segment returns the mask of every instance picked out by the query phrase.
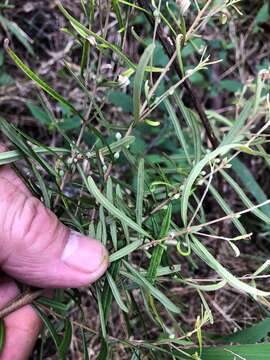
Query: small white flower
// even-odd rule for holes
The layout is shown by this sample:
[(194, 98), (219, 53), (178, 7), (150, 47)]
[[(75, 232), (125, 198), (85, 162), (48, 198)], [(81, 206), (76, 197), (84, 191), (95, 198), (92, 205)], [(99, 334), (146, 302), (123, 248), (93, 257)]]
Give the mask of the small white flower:
[(183, 16), (184, 14), (185, 16), (185, 14), (191, 5), (191, 1), (189, 0), (176, 0), (176, 4), (179, 6)]
[(119, 141), (122, 137), (121, 133), (119, 132), (118, 131), (115, 135), (116, 139)]
[(128, 77), (126, 76), (124, 76), (120, 74), (118, 78), (118, 81), (121, 86), (128, 86), (130, 83), (130, 81)]
[(116, 160), (119, 159), (120, 155), (119, 151), (118, 153), (117, 151), (114, 155), (114, 157)]

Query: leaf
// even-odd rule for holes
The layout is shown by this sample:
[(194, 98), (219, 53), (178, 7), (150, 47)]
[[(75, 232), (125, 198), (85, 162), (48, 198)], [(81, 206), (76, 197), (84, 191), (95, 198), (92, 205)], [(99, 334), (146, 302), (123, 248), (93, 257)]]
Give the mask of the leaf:
[(194, 149), (195, 160), (195, 164), (200, 160), (201, 156), (201, 149), (202, 145), (201, 134), (199, 123), (197, 119), (196, 120), (196, 115), (188, 108), (185, 106), (183, 102), (177, 94), (175, 94), (174, 97), (183, 117), (190, 128), (192, 132), (193, 143)]
[(243, 330), (238, 331), (230, 335), (224, 336), (218, 336), (217, 339), (218, 340), (223, 343), (229, 343), (250, 344), (254, 344), (262, 340), (267, 337), (270, 331), (270, 319), (269, 317), (265, 319), (256, 324), (249, 327)]
[(180, 144), (182, 147), (184, 151), (187, 160), (190, 164), (191, 161), (187, 144), (181, 127), (179, 121), (173, 108), (171, 104), (168, 99), (164, 99), (164, 104), (166, 108), (169, 115), (169, 118), (174, 128), (175, 132)]
[(65, 360), (67, 357), (67, 353), (68, 353), (72, 338), (72, 327), (71, 322), (67, 319), (65, 319), (65, 330), (63, 338), (59, 346), (58, 352), (60, 359), (61, 359)]
[(233, 275), (218, 262), (214, 257), (199, 240), (197, 240), (195, 236), (191, 234), (192, 241), (191, 246), (194, 252), (209, 266), (219, 274), (222, 278), (228, 282), (228, 284), (242, 292), (247, 293), (253, 296), (259, 296), (266, 297), (270, 295), (270, 292), (266, 292), (258, 289), (245, 283), (237, 278)]
[(114, 11), (115, 12), (118, 23), (119, 31), (122, 32), (122, 31), (125, 27), (124, 22), (122, 18), (120, 4), (119, 5), (119, 0), (112, 0), (112, 4)]
[(127, 113), (132, 113), (133, 111), (133, 101), (130, 95), (123, 93), (119, 91), (110, 91), (108, 95), (108, 101), (114, 105), (118, 107), (122, 108), (123, 111)]
[[(12, 151), (8, 151), (0, 153), (0, 165), (10, 164), (24, 158), (24, 156), (20, 151), (16, 150), (10, 150)], [(51, 147), (47, 148), (33, 147), (32, 149), (35, 153), (40, 154), (46, 155), (65, 154), (69, 154), (70, 150), (62, 148), (57, 148)]]
[(222, 156), (229, 152), (231, 150), (239, 147), (241, 145), (237, 144), (227, 144), (229, 145), (220, 146), (215, 150), (208, 154), (198, 163), (195, 166), (190, 173), (188, 177), (185, 182), (181, 202), (181, 212), (182, 220), (184, 224), (184, 226), (187, 226), (188, 220), (187, 214), (188, 212), (188, 208), (189, 198), (191, 194), (192, 188), (197, 178), (200, 174), (203, 168), (218, 156)]
[(36, 74), (13, 52), (11, 48), (7, 47), (6, 51), (10, 57), (21, 70), (32, 80), (42, 89), (57, 101), (65, 105), (70, 108), (70, 110), (81, 117), (81, 116), (74, 107), (73, 105), (72, 105), (62, 96), (55, 90), (52, 88)]
[(33, 305), (38, 313), (39, 316), (43, 322), (51, 336), (54, 342), (58, 352), (60, 344), (61, 343), (61, 339), (49, 318), (47, 316), (38, 306)]
[(137, 186), (136, 205), (136, 217), (137, 223), (140, 227), (142, 225), (143, 219), (143, 209), (144, 189), (144, 159), (140, 159), (138, 167), (137, 182)]
[(225, 79), (227, 80), (222, 80), (220, 81), (220, 85), (221, 89), (226, 90), (232, 93), (234, 93), (241, 90), (242, 86), (241, 82), (234, 80), (229, 80)]
[[(210, 184), (209, 189), (210, 191), (213, 196), (222, 209), (226, 215), (232, 214), (233, 212), (229, 205), (228, 204), (216, 189), (211, 185)], [(244, 235), (247, 234), (247, 233), (241, 222), (236, 218), (232, 218), (232, 221), (233, 223), (240, 233), (240, 234)]]
[[(234, 190), (238, 195), (242, 201), (244, 205), (248, 208), (252, 208), (255, 206), (254, 205), (251, 200), (250, 200), (242, 189), (234, 179), (224, 171), (222, 170), (221, 169), (221, 173), (224, 178), (228, 183)], [(261, 210), (257, 208), (254, 209), (250, 212), (252, 213), (267, 224), (270, 224), (270, 217), (266, 215), (266, 211), (269, 207), (270, 206), (265, 206), (260, 208), (262, 209), (262, 210)], [(244, 179), (244, 173), (242, 174), (241, 172), (241, 178)], [(264, 208), (266, 210), (264, 211), (263, 211)]]
[(141, 240), (136, 240), (121, 249), (110, 255), (109, 260), (111, 262), (113, 262), (123, 258), (139, 248), (143, 243), (143, 241)]
[(243, 128), (246, 121), (252, 112), (252, 108), (254, 104), (254, 100), (253, 98), (246, 102), (246, 103), (238, 119), (236, 119), (233, 126), (230, 130), (228, 134), (224, 137), (221, 143), (221, 146), (227, 145), (239, 140), (239, 133)]
[(254, 21), (254, 24), (257, 25), (267, 22), (270, 16), (269, 11), (269, 3), (265, 3), (260, 9), (257, 14)]
[(108, 271), (106, 275), (111, 289), (114, 297), (117, 303), (121, 310), (127, 313), (129, 312), (128, 308), (127, 307), (124, 303), (121, 297), (121, 295), (114, 280), (110, 274)]
[(1, 15), (0, 16), (0, 23), (1, 23), (16, 37), (27, 50), (33, 57), (34, 55), (33, 47), (31, 45), (32, 40), (30, 38), (16, 23), (7, 19)]
[(135, 126), (139, 121), (140, 119), (141, 101), (141, 96), (143, 85), (144, 76), (146, 69), (147, 66), (153, 54), (155, 48), (155, 44), (150, 44), (145, 50), (141, 58), (137, 68), (134, 80), (133, 91), (133, 106), (134, 118), (134, 122)]
[(138, 285), (144, 288), (151, 293), (153, 297), (163, 304), (165, 308), (166, 308), (172, 312), (176, 313), (180, 313), (180, 309), (169, 299), (159, 290), (155, 287), (144, 277), (131, 266), (128, 262), (124, 261), (123, 261), (125, 265), (128, 270), (133, 276), (132, 275), (132, 280), (137, 283), (138, 283)]
[(82, 327), (81, 329), (82, 338), (83, 350), (83, 359), (81, 360), (90, 360), (88, 349), (85, 333), (84, 329)]
[(48, 125), (51, 124), (51, 120), (48, 114), (38, 106), (37, 106), (30, 102), (27, 102), (26, 104), (31, 113), (35, 119), (37, 119), (40, 123), (44, 125)]
[[(165, 248), (166, 247), (162, 244), (158, 244), (154, 249), (152, 254), (150, 263), (147, 274), (147, 279), (153, 284), (157, 275), (158, 269), (161, 263), (162, 258)], [(172, 206), (173, 205), (169, 204), (166, 214), (163, 220), (159, 237), (160, 238), (166, 237), (168, 233), (171, 225), (172, 207)]]
[(0, 319), (0, 356), (3, 349), (5, 341), (5, 327), (4, 320), (2, 319)]
[[(269, 358), (270, 348), (270, 343), (261, 343), (263, 344), (242, 345), (217, 347), (203, 348), (201, 356), (201, 360), (261, 360), (265, 360)], [(194, 354), (199, 349), (190, 349), (185, 351), (190, 354)], [(190, 359), (190, 355), (188, 356), (183, 356), (184, 359)]]
[[(118, 246), (117, 241), (117, 227), (114, 218), (112, 218), (111, 217), (109, 227), (110, 225), (110, 230), (112, 242), (115, 250), (117, 250)], [(109, 177), (106, 185), (107, 189), (107, 197), (110, 202), (113, 203), (113, 184), (111, 178), (112, 177)]]
[[(242, 183), (245, 187), (254, 197), (258, 202), (258, 203), (262, 203), (266, 201), (268, 198), (261, 187), (245, 164), (238, 159), (234, 159), (231, 163), (232, 163), (232, 167), (235, 172), (240, 179)], [(261, 208), (261, 212), (265, 213), (269, 218), (270, 216), (270, 205), (268, 205)]]
[(151, 238), (151, 236), (137, 224), (126, 215), (109, 202), (107, 198), (101, 193), (97, 187), (95, 182), (92, 177), (89, 176), (86, 182), (86, 185), (88, 190), (102, 206), (104, 206), (110, 214), (114, 216), (121, 221), (126, 223), (129, 227), (146, 237)]

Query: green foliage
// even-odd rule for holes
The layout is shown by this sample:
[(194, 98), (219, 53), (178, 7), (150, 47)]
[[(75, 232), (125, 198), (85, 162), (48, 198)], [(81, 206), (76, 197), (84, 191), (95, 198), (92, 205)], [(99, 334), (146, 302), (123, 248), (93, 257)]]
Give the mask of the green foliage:
[[(74, 289), (58, 292), (54, 299), (41, 298), (34, 304), (46, 328), (42, 341), (46, 346), (48, 338), (52, 339), (59, 359), (68, 358), (73, 333), (79, 336), (83, 358), (87, 360), (89, 335), (99, 339), (98, 359), (109, 359), (118, 352), (132, 359), (230, 359), (240, 357), (262, 359), (269, 350), (269, 343), (256, 344), (262, 340), (268, 341), (269, 319), (227, 336), (213, 336), (209, 330), (215, 319), (210, 305), (208, 292), (231, 292), (235, 298), (240, 293), (261, 306), (261, 319), (266, 312), (268, 292), (264, 282), (257, 283), (259, 273), (267, 270), (267, 253), (255, 263), (259, 271), (233, 267), (245, 254), (245, 244), (250, 243), (251, 214), (255, 232), (270, 223), (269, 202), (266, 192), (248, 165), (256, 160), (264, 167), (269, 166), (266, 131), (269, 125), (268, 68), (246, 83), (232, 77), (223, 79), (215, 86), (209, 80), (214, 73), (212, 65), (217, 63), (225, 71), (232, 46), (226, 39), (209, 41), (204, 32), (205, 27), (210, 31), (221, 26), (228, 30), (224, 15), (236, 21), (239, 16), (238, 1), (193, 2), (188, 15), (173, 2), (152, 2), (154, 12), (142, 7), (143, 1), (137, 3), (121, 0), (110, 2), (104, 17), (99, 15), (101, 9), (95, 1), (81, 1), (81, 20), (58, 1), (59, 10), (67, 24), (65, 31), (72, 40), (76, 65), (70, 63), (71, 50), (62, 70), (54, 75), (69, 80), (76, 92), (75, 98), (40, 75), (10, 45), (5, 49), (11, 60), (43, 94), (25, 104), (27, 112), (56, 144), (47, 146), (1, 117), (1, 131), (13, 146), (12, 150), (0, 154), (0, 164), (24, 164), (32, 174), (26, 180), (31, 191), (56, 213), (67, 226), (93, 237), (104, 243), (110, 252), (110, 266), (107, 273), (85, 293)], [(206, 119), (202, 118), (203, 107), (197, 96), (196, 83), (209, 90), (208, 100), (223, 94), (229, 106), (222, 112), (210, 108), (205, 111)], [(167, 58), (166, 47), (156, 33), (158, 24), (166, 29), (171, 42), (179, 41), (175, 57), (180, 63), (182, 75), (174, 70), (173, 60)], [(83, 305), (89, 295), (98, 320), (99, 330), (92, 330), (85, 322)], [(179, 294), (182, 290), (194, 298), (194, 324), (190, 319), (184, 324), (185, 313), (191, 304), (186, 304)], [(265, 3), (254, 17), (254, 28), (260, 29), (269, 17), (269, 6)], [(125, 42), (128, 38), (142, 54), (131, 59)], [(215, 149), (206, 136), (207, 121), (219, 144)], [(4, 325), (0, 321), (0, 350), (4, 340)], [(80, 317), (75, 321), (69, 317), (71, 309)], [(137, 34), (136, 24), (145, 24), (141, 34)], [(101, 70), (104, 63), (114, 70), (107, 73)], [(151, 17), (153, 27), (146, 25), (146, 16)], [(184, 84), (191, 88), (189, 95), (182, 90)], [(115, 331), (116, 320), (121, 323), (121, 331)], [(217, 253), (221, 243), (227, 254)], [(110, 17), (114, 19), (112, 28), (107, 28)], [(0, 69), (5, 61), (0, 55)], [(204, 274), (211, 268), (209, 278)]]

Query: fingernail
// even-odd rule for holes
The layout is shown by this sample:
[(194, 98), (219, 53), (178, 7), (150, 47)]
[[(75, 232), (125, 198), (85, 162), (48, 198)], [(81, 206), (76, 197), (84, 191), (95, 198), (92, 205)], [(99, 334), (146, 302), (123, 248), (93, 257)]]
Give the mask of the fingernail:
[(84, 272), (92, 273), (96, 272), (99, 268), (104, 266), (104, 263), (108, 262), (108, 255), (107, 251), (103, 245), (98, 241), (82, 235), (75, 232), (71, 232), (68, 240), (62, 255), (62, 260), (65, 264), (78, 270)]

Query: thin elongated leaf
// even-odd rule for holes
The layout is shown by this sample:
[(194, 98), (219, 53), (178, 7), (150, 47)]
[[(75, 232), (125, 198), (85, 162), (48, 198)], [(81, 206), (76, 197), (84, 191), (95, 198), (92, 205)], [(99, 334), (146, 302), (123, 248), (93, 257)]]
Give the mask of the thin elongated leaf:
[[(234, 179), (228, 174), (224, 171), (222, 169), (221, 173), (224, 178), (228, 183), (228, 184), (232, 186), (232, 187), (239, 196), (242, 201), (246, 206), (248, 208), (254, 208), (254, 205), (251, 200), (250, 200), (242, 189)], [(268, 224), (270, 224), (270, 217), (269, 217), (260, 209), (254, 209), (250, 212), (252, 213), (256, 216), (263, 221)], [(263, 206), (262, 209), (264, 208)], [(266, 206), (265, 209), (267, 208)]]
[(112, 291), (114, 297), (117, 303), (121, 310), (127, 313), (129, 311), (127, 307), (124, 303), (121, 297), (121, 295), (114, 280), (110, 274), (111, 273), (107, 273), (107, 278)]
[[(152, 283), (154, 282), (157, 275), (158, 269), (160, 265), (165, 248), (166, 247), (162, 244), (158, 244), (154, 249), (153, 253), (152, 254), (150, 263), (147, 274), (147, 279)], [(167, 210), (162, 224), (160, 233), (159, 238), (163, 238), (164, 237), (168, 234), (171, 224), (172, 209), (172, 205), (170, 203)]]
[[(261, 187), (245, 164), (238, 159), (234, 159), (232, 162), (232, 167), (235, 172), (240, 179), (242, 183), (245, 187), (254, 197), (258, 202), (258, 203), (262, 203), (266, 201), (268, 198)], [(270, 216), (270, 206), (268, 205), (261, 208), (261, 212), (265, 213), (269, 218)]]
[[(118, 246), (117, 241), (117, 227), (114, 218), (111, 218), (110, 221), (110, 230), (112, 242), (115, 250), (117, 250)], [(107, 183), (107, 197), (110, 202), (113, 203), (113, 186), (112, 182), (111, 177), (109, 177)]]
[[(104, 316), (104, 320), (106, 324), (107, 323), (111, 308), (112, 300), (113, 296), (112, 291), (107, 278), (106, 277), (104, 286), (102, 291), (101, 298)], [(116, 281), (117, 281), (118, 276), (120, 267), (120, 261), (113, 263), (110, 268), (110, 273), (115, 282)]]
[(178, 105), (183, 117), (190, 128), (192, 132), (192, 137), (194, 149), (194, 158), (195, 164), (200, 161), (201, 155), (202, 140), (201, 139), (201, 133), (198, 120), (196, 118), (195, 114), (189, 109), (185, 106), (183, 102), (178, 95), (175, 95), (176, 104)]
[(168, 98), (164, 100), (164, 104), (166, 108), (169, 115), (169, 118), (174, 128), (175, 132), (180, 144), (182, 147), (184, 151), (186, 158), (189, 163), (191, 163), (191, 160), (187, 143), (182, 129), (180, 125), (179, 119), (178, 119), (174, 110)]
[[(217, 347), (203, 348), (202, 353), (200, 357), (201, 360), (243, 360), (265, 360), (269, 358), (270, 350), (270, 343), (263, 343), (261, 344), (244, 345), (228, 346), (221, 346)], [(191, 349), (186, 351), (187, 353), (192, 354), (199, 351), (198, 349)], [(183, 359), (190, 359), (190, 354), (189, 357), (185, 356), (182, 356)]]
[(43, 322), (50, 334), (54, 342), (57, 349), (57, 351), (59, 351), (59, 347), (61, 343), (61, 339), (52, 323), (45, 313), (37, 306), (33, 305), (38, 313), (39, 316)]
[(29, 37), (16, 23), (5, 18), (4, 16), (0, 15), (0, 23), (1, 23), (16, 37), (27, 50), (33, 57), (34, 55), (34, 53), (33, 48), (31, 44), (32, 40)]
[(98, 305), (99, 311), (100, 324), (101, 328), (102, 335), (105, 339), (107, 336), (107, 330), (106, 321), (104, 316), (104, 312), (102, 304), (101, 294), (98, 285), (95, 286), (96, 292)]
[(134, 80), (133, 93), (133, 103), (134, 119), (134, 123), (135, 125), (139, 122), (140, 118), (141, 100), (141, 96), (143, 85), (144, 76), (146, 69), (147, 66), (153, 54), (155, 48), (155, 44), (150, 44), (145, 50), (141, 58), (137, 68)]
[(85, 333), (84, 329), (82, 327), (81, 330), (82, 337), (83, 351), (83, 360), (90, 360), (88, 349)]
[(101, 36), (92, 31), (83, 25), (72, 16), (69, 13), (62, 5), (59, 1), (58, 6), (63, 15), (70, 21), (70, 23), (77, 33), (85, 39), (87, 40), (91, 35), (93, 37), (104, 46), (111, 50), (119, 56), (119, 58), (123, 60), (128, 66), (132, 68), (136, 68), (136, 67), (133, 63), (122, 51), (119, 47), (113, 44), (106, 40)]
[(240, 140), (239, 137), (239, 133), (244, 126), (245, 123), (248, 118), (252, 112), (252, 108), (254, 105), (254, 100), (253, 98), (246, 102), (246, 103), (238, 119), (236, 119), (234, 124), (227, 135), (224, 138), (221, 144), (221, 146), (227, 145)]
[(113, 262), (123, 258), (124, 257), (133, 252), (141, 246), (143, 242), (142, 240), (136, 240), (138, 241), (134, 241), (121, 249), (110, 255), (109, 260), (111, 262)]
[[(123, 149), (127, 148), (129, 146), (135, 141), (135, 137), (133, 136), (128, 136), (113, 143), (109, 145), (98, 150), (99, 154), (103, 155), (101, 156), (106, 156), (112, 153), (112, 154), (120, 151)], [(88, 154), (87, 155), (88, 158), (95, 158), (96, 156), (96, 151), (93, 151)]]
[(5, 341), (5, 327), (4, 320), (2, 319), (0, 319), (0, 356), (3, 349)]
[(192, 241), (191, 246), (194, 252), (207, 264), (220, 275), (223, 279), (227, 281), (228, 284), (242, 292), (244, 292), (256, 297), (257, 296), (261, 296), (266, 297), (270, 295), (270, 292), (265, 292), (245, 283), (237, 278), (233, 275), (218, 262), (214, 257), (198, 239), (192, 234), (191, 235)]
[[(217, 202), (223, 210), (227, 216), (232, 213), (233, 213), (233, 211), (224, 199), (215, 188), (211, 185), (210, 184), (209, 189), (210, 191), (213, 196)], [(244, 235), (247, 234), (247, 233), (241, 222), (237, 218), (233, 218), (232, 221), (233, 223), (240, 233), (240, 234)]]
[(81, 116), (75, 108), (62, 96), (55, 90), (51, 87), (36, 74), (19, 58), (11, 48), (7, 47), (6, 51), (10, 57), (21, 70), (32, 80), (42, 89), (53, 98), (57, 101), (65, 105), (73, 112), (81, 117)]
[(135, 283), (137, 283), (151, 293), (154, 298), (164, 305), (164, 307), (174, 313), (180, 313), (180, 309), (169, 299), (159, 290), (155, 287), (144, 277), (130, 265), (125, 260), (124, 263), (129, 272), (133, 275), (132, 278)]
[[(130, 239), (128, 227), (125, 222), (122, 222), (121, 220), (121, 224), (124, 232), (125, 238), (127, 243), (130, 243)], [(117, 185), (116, 188), (116, 196), (121, 200), (123, 200), (122, 192), (120, 187), (118, 183)], [(118, 206), (121, 211), (123, 211), (123, 208), (121, 208), (121, 204), (119, 205)]]
[(188, 220), (188, 208), (189, 198), (191, 194), (192, 188), (197, 178), (201, 172), (204, 167), (211, 161), (216, 158), (216, 157), (225, 155), (227, 153), (231, 150), (237, 148), (238, 148), (242, 145), (236, 144), (228, 144), (230, 145), (221, 146), (219, 147), (215, 150), (208, 154), (193, 168), (185, 182), (184, 187), (183, 194), (181, 200), (181, 212), (182, 220), (185, 226), (187, 226)]
[(117, 18), (119, 30), (121, 33), (124, 28), (124, 22), (122, 18), (121, 10), (119, 2), (119, 0), (112, 0), (112, 5)]
[(151, 236), (137, 224), (131, 219), (109, 202), (107, 198), (101, 193), (97, 187), (95, 182), (92, 177), (89, 176), (86, 182), (86, 187), (87, 185), (88, 190), (104, 208), (106, 208), (109, 213), (117, 218), (121, 221), (126, 223), (129, 227), (141, 234), (149, 238), (151, 238)]
[(230, 335), (225, 336), (221, 336), (215, 337), (215, 340), (217, 340), (223, 343), (229, 343), (250, 344), (254, 344), (262, 340), (267, 337), (270, 331), (270, 319), (269, 317), (265, 319), (256, 324), (249, 327), (243, 330), (238, 331)]
[[(23, 154), (17, 150), (10, 150), (12, 151), (8, 151), (0, 153), (0, 165), (10, 164), (17, 161), (21, 159), (23, 159)], [(70, 150), (62, 148), (58, 148), (50, 147), (49, 149), (43, 148), (33, 147), (32, 150), (38, 154), (48, 155), (63, 154), (69, 154)]]
[(142, 224), (143, 214), (143, 209), (144, 189), (144, 159), (140, 159), (138, 168), (137, 181), (137, 187), (136, 206), (136, 219), (139, 226), (143, 225)]
[(66, 360), (65, 359), (67, 358), (67, 354), (69, 350), (70, 345), (72, 338), (72, 327), (71, 323), (67, 318), (65, 321), (65, 330), (63, 338), (61, 342), (58, 350), (60, 359)]

